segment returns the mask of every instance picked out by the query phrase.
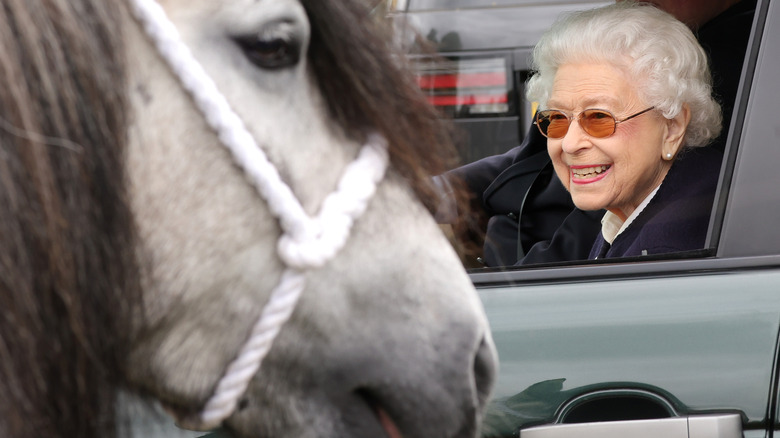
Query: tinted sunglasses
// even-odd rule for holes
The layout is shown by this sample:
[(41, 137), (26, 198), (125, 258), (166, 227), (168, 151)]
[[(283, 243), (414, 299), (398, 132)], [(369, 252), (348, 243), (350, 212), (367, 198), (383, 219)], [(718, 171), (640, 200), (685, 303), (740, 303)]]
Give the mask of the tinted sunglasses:
[[(585, 109), (578, 114), (576, 118), (582, 129), (589, 135), (595, 138), (603, 138), (611, 136), (616, 130), (618, 124), (643, 114), (655, 108), (651, 107), (618, 121), (611, 112), (600, 109)], [(552, 139), (559, 139), (565, 136), (573, 119), (563, 112), (558, 110), (545, 110), (536, 112), (535, 123), (542, 134), (546, 137)]]

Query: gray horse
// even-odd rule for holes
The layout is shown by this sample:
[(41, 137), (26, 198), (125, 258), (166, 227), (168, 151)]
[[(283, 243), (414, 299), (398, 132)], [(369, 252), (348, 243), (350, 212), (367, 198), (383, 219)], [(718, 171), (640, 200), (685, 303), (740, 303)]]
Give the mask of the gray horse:
[[(0, 437), (110, 437), (118, 434), (116, 401), (121, 390), (140, 395), (162, 406), (182, 424), (206, 404), (247, 339), (286, 266), (276, 249), (283, 228), (219, 139), (123, 1), (116, 0), (3, 0), (0, 21), (0, 301)], [(309, 215), (315, 215), (372, 132), (387, 139), (391, 166), (339, 253), (320, 267), (304, 270), (305, 286), (297, 306), (222, 428), (234, 437), (474, 437), (495, 375), (496, 358), (482, 307), (458, 259), (424, 208), (427, 175), (441, 171), (447, 151), (447, 135), (387, 45), (381, 26), (368, 17), (366, 2), (339, 0), (166, 0), (159, 2), (189, 48)]]

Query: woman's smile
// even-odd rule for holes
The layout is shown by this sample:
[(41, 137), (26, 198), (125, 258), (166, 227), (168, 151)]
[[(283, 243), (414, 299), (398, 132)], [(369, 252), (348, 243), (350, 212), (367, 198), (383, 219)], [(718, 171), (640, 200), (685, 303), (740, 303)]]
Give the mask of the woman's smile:
[(604, 164), (600, 165), (592, 165), (570, 166), (571, 183), (575, 184), (589, 184), (600, 180), (607, 176), (612, 167), (612, 164)]

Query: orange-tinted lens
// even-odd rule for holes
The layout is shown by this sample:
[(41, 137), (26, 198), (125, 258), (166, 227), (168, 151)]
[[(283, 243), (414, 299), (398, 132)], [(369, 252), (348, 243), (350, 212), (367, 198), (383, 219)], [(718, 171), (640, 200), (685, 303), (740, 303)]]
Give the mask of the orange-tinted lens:
[(593, 137), (600, 138), (608, 137), (614, 133), (616, 128), (616, 121), (613, 115), (606, 111), (595, 109), (590, 109), (582, 112), (579, 117), (579, 121), (580, 125), (585, 132)]
[(564, 137), (568, 129), (570, 122), (567, 116), (562, 112), (554, 110), (546, 110), (537, 113), (537, 124), (542, 134), (549, 138), (555, 139)]

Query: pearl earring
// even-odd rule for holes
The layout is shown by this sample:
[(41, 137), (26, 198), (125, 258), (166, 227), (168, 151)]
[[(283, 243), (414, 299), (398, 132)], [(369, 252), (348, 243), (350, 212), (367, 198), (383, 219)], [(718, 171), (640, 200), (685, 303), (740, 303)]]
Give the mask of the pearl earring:
[(671, 153), (667, 153), (666, 156), (666, 158), (667, 160), (672, 158), (672, 154)]

